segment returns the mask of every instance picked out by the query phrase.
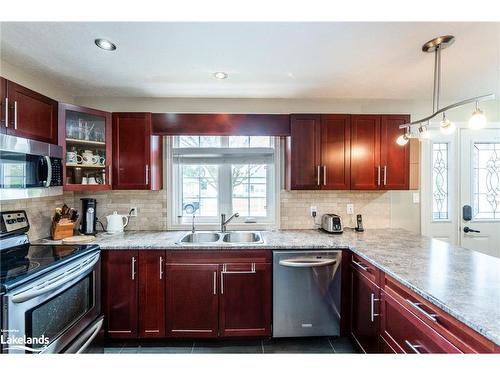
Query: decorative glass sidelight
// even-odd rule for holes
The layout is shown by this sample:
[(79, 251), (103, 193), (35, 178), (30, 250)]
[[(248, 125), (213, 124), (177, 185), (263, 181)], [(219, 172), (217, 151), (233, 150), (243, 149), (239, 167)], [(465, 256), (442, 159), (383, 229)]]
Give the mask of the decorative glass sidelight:
[(473, 218), (479, 220), (500, 220), (500, 143), (474, 143), (473, 152), (473, 193), (473, 207)]
[(432, 148), (433, 155), (432, 172), (432, 180), (433, 188), (432, 192), (433, 196), (432, 219), (436, 221), (443, 220), (449, 220), (449, 204), (448, 181), (448, 143), (433, 143)]

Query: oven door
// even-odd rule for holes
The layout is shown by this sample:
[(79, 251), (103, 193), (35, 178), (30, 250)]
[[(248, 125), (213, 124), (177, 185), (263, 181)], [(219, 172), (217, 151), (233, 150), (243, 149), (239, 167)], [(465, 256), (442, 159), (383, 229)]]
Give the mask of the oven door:
[[(100, 252), (96, 252), (85, 257), (79, 258), (73, 262), (45, 275), (29, 284), (8, 293), (4, 296), (5, 309), (3, 335), (7, 344), (4, 350), (8, 353), (57, 353), (61, 352), (92, 325), (100, 315), (101, 308), (100, 295)], [(21, 342), (23, 337), (27, 337), (25, 342)]]

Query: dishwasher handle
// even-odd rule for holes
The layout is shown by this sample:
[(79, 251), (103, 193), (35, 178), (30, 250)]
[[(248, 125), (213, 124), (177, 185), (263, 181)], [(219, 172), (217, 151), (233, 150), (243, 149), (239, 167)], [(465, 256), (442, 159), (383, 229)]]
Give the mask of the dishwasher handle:
[(309, 258), (303, 257), (305, 258), (296, 258), (279, 260), (280, 265), (288, 267), (305, 268), (327, 266), (335, 264), (338, 260), (327, 258), (328, 259), (316, 258), (311, 257)]

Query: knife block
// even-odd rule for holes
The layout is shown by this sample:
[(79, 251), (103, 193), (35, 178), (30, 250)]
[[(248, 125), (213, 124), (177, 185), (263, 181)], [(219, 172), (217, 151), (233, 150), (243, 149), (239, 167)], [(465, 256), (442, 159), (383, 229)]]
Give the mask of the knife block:
[(69, 237), (73, 236), (74, 229), (74, 225), (75, 223), (66, 219), (62, 219), (58, 222), (52, 221), (51, 230), (51, 236), (53, 240), (60, 240)]

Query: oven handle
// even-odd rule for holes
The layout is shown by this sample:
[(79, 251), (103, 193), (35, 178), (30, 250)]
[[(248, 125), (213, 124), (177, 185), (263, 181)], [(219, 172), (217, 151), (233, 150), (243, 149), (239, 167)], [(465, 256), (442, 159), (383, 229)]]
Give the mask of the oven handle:
[(279, 263), (280, 265), (289, 267), (304, 268), (326, 266), (335, 264), (337, 260), (335, 259), (328, 259), (306, 258), (301, 258), (299, 259), (288, 259), (280, 260)]
[[(92, 342), (98, 334), (103, 326), (104, 318), (102, 318), (94, 325), (92, 333), (85, 342), (85, 343), (81, 345), (79, 349), (76, 352), (76, 354), (80, 354), (83, 353)], [(81, 339), (85, 339), (85, 336), (84, 338)], [(77, 344), (76, 342), (75, 345)]]
[(29, 300), (56, 289), (63, 285), (80, 276), (86, 273), (95, 266), (99, 259), (100, 255), (98, 254), (93, 257), (81, 263), (77, 266), (69, 270), (56, 280), (49, 284), (42, 284), (42, 287), (36, 286), (28, 290), (12, 296), (12, 303), (22, 303)]

